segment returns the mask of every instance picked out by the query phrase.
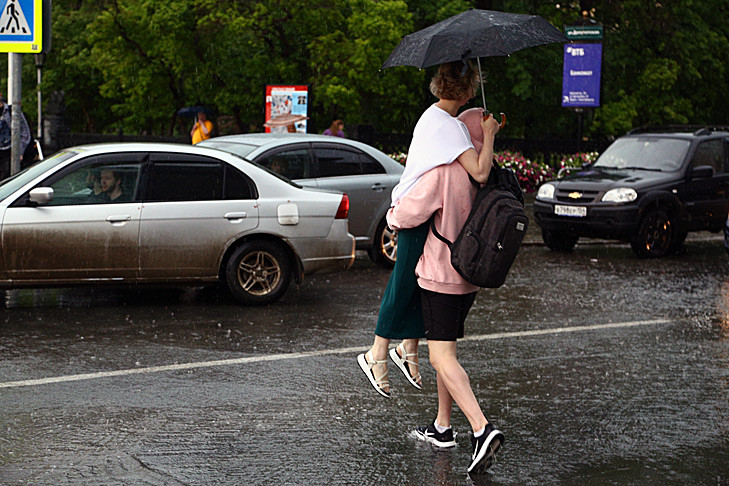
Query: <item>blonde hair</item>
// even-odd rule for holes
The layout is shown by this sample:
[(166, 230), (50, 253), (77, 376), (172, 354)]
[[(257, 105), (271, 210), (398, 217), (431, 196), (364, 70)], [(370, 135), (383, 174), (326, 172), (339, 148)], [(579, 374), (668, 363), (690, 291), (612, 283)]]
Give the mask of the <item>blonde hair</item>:
[(464, 98), (472, 98), (476, 95), (480, 77), (479, 72), (474, 68), (470, 62), (455, 61), (439, 65), (438, 71), (431, 81), (430, 86), (430, 90), (433, 95), (440, 99), (453, 100), (460, 100)]

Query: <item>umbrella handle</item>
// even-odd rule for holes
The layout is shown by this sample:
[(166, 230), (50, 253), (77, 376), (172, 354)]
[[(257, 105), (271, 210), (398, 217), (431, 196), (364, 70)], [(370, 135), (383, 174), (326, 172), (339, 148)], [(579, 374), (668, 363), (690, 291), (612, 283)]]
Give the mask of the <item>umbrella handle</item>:
[[(501, 123), (499, 124), (499, 128), (502, 129), (504, 128), (506, 121), (506, 115), (502, 112), (500, 113), (501, 117)], [(484, 120), (488, 119), (489, 116), (491, 116), (491, 113), (489, 112), (484, 112)]]

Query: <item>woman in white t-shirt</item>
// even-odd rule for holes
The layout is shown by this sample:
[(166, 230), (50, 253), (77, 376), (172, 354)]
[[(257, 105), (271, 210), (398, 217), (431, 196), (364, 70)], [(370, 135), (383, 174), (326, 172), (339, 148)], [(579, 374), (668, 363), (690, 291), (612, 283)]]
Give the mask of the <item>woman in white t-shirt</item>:
[[(492, 164), (494, 139), (500, 124), (491, 117), (480, 121), (484, 142), (479, 152), (475, 149), (466, 125), (457, 118), (458, 110), (474, 97), (479, 83), (479, 74), (470, 63), (459, 61), (440, 65), (437, 73), (430, 83), (430, 90), (439, 100), (425, 111), (416, 125), (408, 154), (406, 167), (399, 183), (392, 191), (392, 201), (393, 205), (413, 187), (420, 177), (434, 167), (458, 161), (477, 182), (486, 183)], [(396, 263), (383, 296), (373, 345), (367, 353), (360, 354), (357, 358), (359, 365), (376, 391), (386, 397), (390, 398), (390, 387), (387, 368), (387, 358), (390, 339), (403, 339), (402, 343), (389, 351), (390, 357), (403, 373), (410, 384), (421, 390), (422, 386), (418, 363), (418, 342), (424, 335), (420, 297), (415, 272), (416, 264), (422, 253), (424, 244), (429, 228), (429, 222), (415, 228), (398, 231), (398, 247)]]

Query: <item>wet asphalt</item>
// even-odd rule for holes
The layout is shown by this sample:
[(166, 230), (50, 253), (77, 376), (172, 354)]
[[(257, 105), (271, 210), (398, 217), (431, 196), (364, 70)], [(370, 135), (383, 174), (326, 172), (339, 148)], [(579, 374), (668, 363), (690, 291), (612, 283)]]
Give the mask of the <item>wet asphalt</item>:
[(470, 452), (467, 421), (457, 408), (452, 416), (458, 447), (441, 452), (411, 437), (413, 427), (433, 420), (437, 407), (433, 369), (427, 362), (427, 346), (420, 347), (425, 390), (417, 391), (391, 366), (392, 400), (383, 399), (371, 389), (354, 358), (371, 343), (378, 307), (390, 271), (375, 266), (362, 253), (348, 272), (310, 277), (271, 307), (241, 307), (212, 289), (59, 289), (8, 291), (0, 315), (0, 485), (352, 484), (455, 485), (487, 484), (646, 485), (684, 484), (729, 485), (729, 259), (716, 236), (688, 239), (685, 253), (657, 260), (636, 259), (628, 245), (581, 242), (572, 254), (553, 253), (533, 241), (524, 246), (504, 287), (480, 291), (466, 324), (467, 338), (459, 344), (459, 356), (487, 417), (505, 433), (506, 441), (495, 465), (483, 476), (466, 475)]

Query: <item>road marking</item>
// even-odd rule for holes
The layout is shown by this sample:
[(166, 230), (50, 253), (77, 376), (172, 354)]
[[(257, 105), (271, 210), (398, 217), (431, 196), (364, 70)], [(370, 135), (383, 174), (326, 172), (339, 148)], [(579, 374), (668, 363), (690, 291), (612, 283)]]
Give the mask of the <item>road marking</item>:
[[(0, 388), (12, 388), (43, 385), (86, 380), (170, 371), (189, 370), (203, 368), (275, 361), (364, 352), (368, 350), (368, 347), (347, 347), (315, 351), (279, 354), (187, 363), (90, 373), (7, 382), (0, 382)], [(634, 321), (591, 325), (509, 332), (478, 335), (465, 337), (460, 341), (478, 341), (526, 337), (621, 328), (665, 324), (673, 322), (665, 318), (656, 320)]]

